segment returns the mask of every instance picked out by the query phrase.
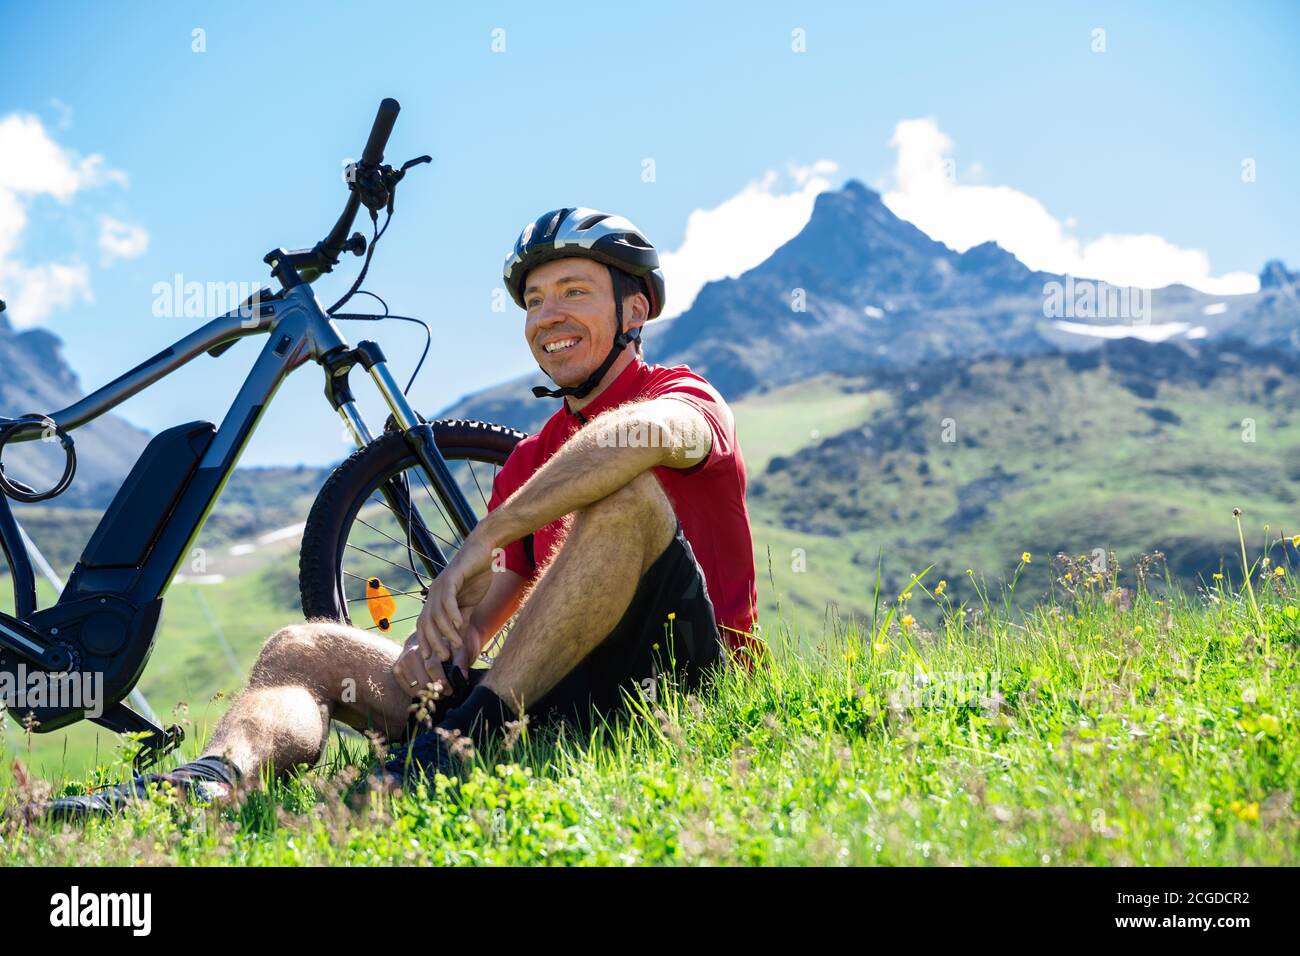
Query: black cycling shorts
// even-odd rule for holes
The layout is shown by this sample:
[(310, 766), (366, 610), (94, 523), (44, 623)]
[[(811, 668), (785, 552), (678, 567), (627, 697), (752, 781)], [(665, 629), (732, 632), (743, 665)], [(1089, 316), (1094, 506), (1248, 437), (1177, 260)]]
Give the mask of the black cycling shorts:
[[(670, 543), (641, 578), (629, 607), (609, 635), (538, 703), (526, 707), (533, 726), (562, 718), (586, 732), (593, 719), (623, 711), (627, 695), (641, 696), (653, 703), (660, 691), (660, 677), (672, 676), (684, 690), (696, 690), (710, 671), (724, 660), (721, 640), (703, 572), (679, 524)], [(455, 707), (489, 671), (474, 668), (465, 682), (458, 671), (451, 678), (455, 691), (439, 712)]]

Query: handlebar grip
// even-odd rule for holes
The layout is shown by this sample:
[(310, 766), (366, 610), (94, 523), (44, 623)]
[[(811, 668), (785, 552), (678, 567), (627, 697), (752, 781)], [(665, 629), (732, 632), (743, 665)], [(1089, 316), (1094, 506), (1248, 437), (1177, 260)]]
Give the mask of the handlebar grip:
[(377, 166), (382, 162), (385, 148), (401, 106), (394, 98), (385, 98), (381, 103), (361, 159), (362, 164), (372, 167)]

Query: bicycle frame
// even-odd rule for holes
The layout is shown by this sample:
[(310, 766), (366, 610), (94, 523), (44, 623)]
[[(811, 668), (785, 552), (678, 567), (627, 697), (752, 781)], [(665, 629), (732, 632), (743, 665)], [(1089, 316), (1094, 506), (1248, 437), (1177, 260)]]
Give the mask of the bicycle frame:
[[(53, 608), (37, 611), (31, 560), (5, 498), (0, 494), (0, 540), (14, 575), (15, 617), (0, 612), (0, 650), (51, 670), (72, 669), (74, 662), (61, 660), (46, 633), (59, 634), (59, 627), (40, 629), (41, 619), (68, 605), (123, 601), (150, 632), (141, 660), (111, 693), (110, 703), (118, 708), (116, 725), (94, 718), (120, 731), (124, 710), (129, 723), (142, 720), (119, 704), (135, 684), (148, 658), (163, 594), (177, 573), (270, 401), (286, 376), (311, 359), (326, 369), (326, 396), (343, 419), (358, 448), (371, 442), (373, 435), (355, 403), (347, 381), (353, 365), (361, 364), (373, 379), (391, 411), (393, 424), (405, 435), (457, 533), (464, 537), (475, 525), (475, 516), (436, 446), (431, 427), (412, 408), (388, 369), (382, 351), (372, 341), (350, 348), (306, 282), (254, 300), (250, 306), (221, 315), (78, 402), (48, 416), (68, 432), (92, 420), (204, 353), (219, 355), (243, 337), (264, 333), (270, 336), (215, 434), (209, 422), (195, 422), (169, 431), (189, 430), (184, 437), (201, 456), (167, 514), (144, 516), (159, 523), (141, 561), (132, 566), (97, 566), (87, 558), (113, 515), (107, 513)], [(411, 505), (406, 483), (389, 481), (382, 492), (410, 535), (414, 552), (432, 578), (446, 565), (446, 557)], [(40, 426), (14, 433), (13, 442), (40, 438)], [(144, 640), (132, 628), (127, 652)], [(52, 729), (82, 717), (72, 716), (41, 729)]]

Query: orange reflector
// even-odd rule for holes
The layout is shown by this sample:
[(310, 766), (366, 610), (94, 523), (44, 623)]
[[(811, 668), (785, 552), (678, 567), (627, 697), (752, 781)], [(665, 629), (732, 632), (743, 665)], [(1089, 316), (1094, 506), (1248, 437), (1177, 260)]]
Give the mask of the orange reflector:
[(377, 577), (372, 577), (366, 581), (366, 602), (372, 620), (381, 631), (388, 631), (391, 627), (392, 618), (396, 608), (396, 603), (390, 592), (380, 581)]

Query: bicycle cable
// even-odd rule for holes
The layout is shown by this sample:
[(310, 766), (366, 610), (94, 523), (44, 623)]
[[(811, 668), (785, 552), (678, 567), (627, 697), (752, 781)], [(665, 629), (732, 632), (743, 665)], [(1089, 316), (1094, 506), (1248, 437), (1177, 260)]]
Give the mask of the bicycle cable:
[(432, 333), (428, 323), (418, 318), (392, 314), (388, 310), (388, 305), (380, 296), (367, 290), (358, 290), (358, 294), (368, 295), (378, 300), (385, 309), (385, 313), (381, 315), (354, 313), (344, 313), (332, 314), (332, 318), (344, 321), (379, 321), (390, 319), (408, 321), (419, 325), (426, 331), (426, 342), (419, 360), (403, 392), (408, 396), (416, 378), (426, 359), (431, 346)]
[[(372, 223), (372, 237), (361, 269), (348, 292), (326, 311), (332, 315), (356, 293), (363, 282), (373, 258), (375, 248), (389, 226), (394, 213), (396, 189), (410, 169), (419, 165), (432, 162), (432, 158), (426, 154), (405, 162), (398, 170), (388, 166), (378, 166), (378, 182), (369, 184), (377, 189), (363, 188), (356, 183), (350, 185), (362, 193), (362, 201), (369, 212)], [(386, 213), (382, 229), (378, 224), (378, 211), (382, 207)]]
[(61, 478), (47, 491), (39, 492), (22, 482), (7, 476), (0, 461), (0, 491), (17, 501), (25, 503), (36, 503), (56, 497), (64, 492), (71, 484), (76, 472), (76, 460), (75, 443), (70, 435), (49, 416), (38, 413), (29, 413), (14, 419), (0, 418), (0, 457), (4, 448), (15, 432), (24, 428), (39, 426), (47, 437), (51, 431), (58, 438), (65, 452), (65, 467)]

